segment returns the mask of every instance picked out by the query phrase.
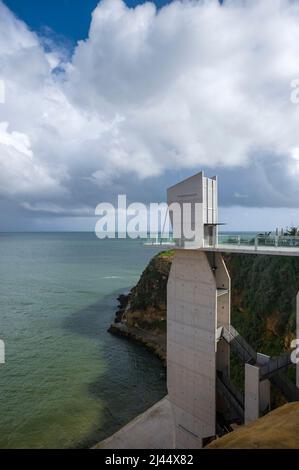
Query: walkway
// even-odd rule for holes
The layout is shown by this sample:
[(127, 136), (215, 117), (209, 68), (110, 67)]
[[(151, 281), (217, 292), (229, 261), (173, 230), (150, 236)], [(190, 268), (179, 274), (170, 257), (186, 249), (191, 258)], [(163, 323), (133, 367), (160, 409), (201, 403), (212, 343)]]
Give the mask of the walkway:
[(133, 420), (113, 435), (100, 443), (93, 448), (97, 449), (169, 449), (174, 448), (174, 423), (170, 403), (168, 397), (166, 397), (160, 401)]

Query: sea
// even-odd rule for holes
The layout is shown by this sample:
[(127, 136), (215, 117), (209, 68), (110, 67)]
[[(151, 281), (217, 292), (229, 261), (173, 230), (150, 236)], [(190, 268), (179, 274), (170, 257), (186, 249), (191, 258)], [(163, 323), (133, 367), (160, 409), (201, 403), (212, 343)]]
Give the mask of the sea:
[(127, 292), (135, 285), (148, 262), (162, 247), (144, 247), (142, 240), (118, 239), (99, 240), (93, 233), (1, 233), (0, 238), (0, 338), (5, 344), (5, 364), (0, 364), (0, 448), (88, 448), (110, 435), (164, 396), (166, 392), (165, 370), (159, 360), (143, 348), (126, 340), (111, 335), (107, 331), (116, 311), (118, 294)]

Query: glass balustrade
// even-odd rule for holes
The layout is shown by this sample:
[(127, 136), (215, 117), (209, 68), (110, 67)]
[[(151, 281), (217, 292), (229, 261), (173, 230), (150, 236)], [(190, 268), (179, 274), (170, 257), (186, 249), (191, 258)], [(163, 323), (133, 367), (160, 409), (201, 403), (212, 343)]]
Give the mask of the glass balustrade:
[(257, 248), (299, 248), (299, 236), (286, 236), (264, 235), (255, 235), (257, 236), (250, 235), (236, 234), (232, 235), (228, 234), (220, 234), (218, 237), (218, 245), (226, 245), (245, 246)]

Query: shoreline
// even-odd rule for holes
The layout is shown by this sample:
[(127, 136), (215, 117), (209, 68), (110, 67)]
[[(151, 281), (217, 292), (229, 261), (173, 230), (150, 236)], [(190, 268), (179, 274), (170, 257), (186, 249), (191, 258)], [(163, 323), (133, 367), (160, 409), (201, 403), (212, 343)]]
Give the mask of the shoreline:
[(133, 342), (145, 348), (154, 355), (166, 366), (166, 292), (168, 277), (173, 256), (173, 251), (163, 251), (154, 256), (143, 271), (137, 284), (126, 294), (119, 295), (118, 299), (118, 306), (115, 315), (114, 320), (108, 329), (108, 332), (117, 336)]
[(128, 327), (125, 323), (121, 322), (114, 322), (109, 326), (108, 332), (114, 335), (132, 342), (141, 346), (145, 348), (156, 356), (163, 364), (166, 368), (166, 340), (165, 335), (158, 335), (154, 333), (150, 333), (144, 330), (134, 327)]

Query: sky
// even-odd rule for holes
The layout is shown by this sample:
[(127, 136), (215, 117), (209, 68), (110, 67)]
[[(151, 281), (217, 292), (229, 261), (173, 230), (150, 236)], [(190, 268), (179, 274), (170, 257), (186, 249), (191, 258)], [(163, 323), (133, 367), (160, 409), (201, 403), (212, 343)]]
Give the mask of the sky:
[(117, 0), (0, 0), (0, 83), (5, 84), (5, 97), (0, 104), (0, 231), (63, 230), (94, 230), (94, 210), (99, 202), (115, 202), (118, 194), (127, 194), (129, 202), (138, 201), (146, 203), (164, 201), (166, 187), (203, 169), (208, 176), (217, 174), (219, 178), (220, 217), (227, 230), (267, 230), (299, 224), (299, 104), (290, 98), (299, 75), (299, 2), (292, 0), (229, 0), (221, 3), (216, 0), (191, 0), (149, 3)]

